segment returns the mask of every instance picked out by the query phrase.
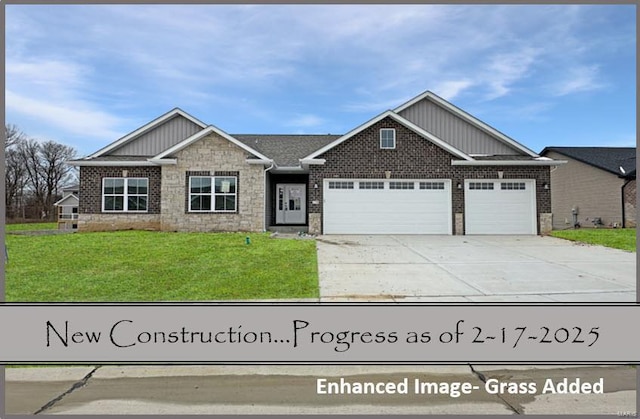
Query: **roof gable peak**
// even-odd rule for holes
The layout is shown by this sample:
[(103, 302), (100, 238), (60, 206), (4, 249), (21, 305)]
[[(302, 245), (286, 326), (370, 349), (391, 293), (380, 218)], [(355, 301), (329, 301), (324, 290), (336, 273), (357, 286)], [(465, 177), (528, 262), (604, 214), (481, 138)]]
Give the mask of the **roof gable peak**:
[(459, 158), (466, 160), (473, 160), (473, 158), (458, 149), (443, 141), (437, 137), (414, 124), (391, 110), (387, 110), (335, 140), (326, 146), (305, 157), (303, 160), (313, 159), (323, 154), (327, 151), (346, 141), (360, 132), (389, 117), (402, 125), (415, 132), (427, 140), (435, 144)]
[(137, 138), (177, 116), (183, 117), (197, 125), (203, 129), (207, 127), (207, 124), (194, 117), (181, 109), (177, 107), (164, 114), (156, 118), (150, 122), (124, 136), (114, 142), (92, 154), (88, 156), (89, 159), (99, 157), (111, 152), (120, 147), (133, 141)]
[(431, 91), (428, 90), (411, 99), (394, 109), (394, 112), (400, 113), (422, 101), (427, 100), (436, 105), (452, 113), (467, 123), (473, 126), (487, 134), (494, 139), (502, 143), (531, 157), (539, 157), (538, 154), (516, 141), (489, 125), (458, 107), (449, 102)]

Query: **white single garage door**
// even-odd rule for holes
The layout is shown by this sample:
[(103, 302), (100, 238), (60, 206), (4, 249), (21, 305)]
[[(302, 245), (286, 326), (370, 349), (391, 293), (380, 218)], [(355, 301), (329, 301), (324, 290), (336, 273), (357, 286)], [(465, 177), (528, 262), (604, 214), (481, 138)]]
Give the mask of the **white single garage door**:
[(323, 226), (324, 234), (451, 234), (451, 180), (374, 180), (331, 179), (324, 181)]
[(537, 234), (535, 197), (535, 180), (496, 180), (478, 179), (465, 181), (465, 234)]

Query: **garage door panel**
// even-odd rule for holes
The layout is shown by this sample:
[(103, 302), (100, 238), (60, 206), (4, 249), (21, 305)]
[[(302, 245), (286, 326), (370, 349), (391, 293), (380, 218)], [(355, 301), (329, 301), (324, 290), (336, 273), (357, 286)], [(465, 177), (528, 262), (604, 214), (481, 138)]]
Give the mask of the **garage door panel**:
[[(537, 228), (536, 223), (535, 200), (535, 182), (531, 180), (506, 181), (498, 180), (466, 180), (465, 185), (465, 234), (536, 234)], [(526, 189), (503, 189), (502, 183), (512, 184), (517, 183), (517, 187)], [(470, 183), (478, 184), (478, 189), (470, 189)], [(489, 183), (493, 184), (493, 190), (485, 186)], [(483, 189), (480, 189), (480, 182)]]
[(450, 181), (445, 180), (445, 190), (435, 189), (419, 189), (419, 181), (413, 182), (414, 189), (389, 189), (389, 180), (369, 180), (365, 182), (384, 182), (384, 189), (359, 189), (359, 182), (354, 180), (354, 189), (329, 189), (326, 181), (324, 192), (323, 220), (325, 234), (451, 234), (451, 202)]

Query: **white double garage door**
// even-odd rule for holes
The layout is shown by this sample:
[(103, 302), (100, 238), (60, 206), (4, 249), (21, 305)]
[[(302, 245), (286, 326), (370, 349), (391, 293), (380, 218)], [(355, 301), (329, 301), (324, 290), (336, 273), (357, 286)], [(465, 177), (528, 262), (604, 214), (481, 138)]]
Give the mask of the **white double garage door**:
[[(324, 200), (323, 207), (323, 230), (325, 234), (452, 234), (452, 181), (447, 179), (395, 180), (385, 180), (325, 179), (323, 187)], [(464, 181), (465, 210), (464, 214), (465, 234), (536, 234), (535, 180), (495, 180), (479, 179)]]

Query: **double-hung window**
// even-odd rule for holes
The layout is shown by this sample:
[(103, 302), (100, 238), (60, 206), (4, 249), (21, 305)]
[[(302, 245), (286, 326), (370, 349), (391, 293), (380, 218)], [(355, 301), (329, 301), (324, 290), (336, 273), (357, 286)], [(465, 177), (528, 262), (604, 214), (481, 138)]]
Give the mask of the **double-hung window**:
[(189, 212), (236, 212), (237, 204), (237, 178), (228, 176), (191, 176), (189, 179)]
[(147, 212), (148, 208), (148, 178), (103, 178), (102, 201), (103, 212)]
[(380, 131), (380, 149), (395, 149), (396, 145), (396, 133), (395, 129), (389, 128), (381, 128)]

